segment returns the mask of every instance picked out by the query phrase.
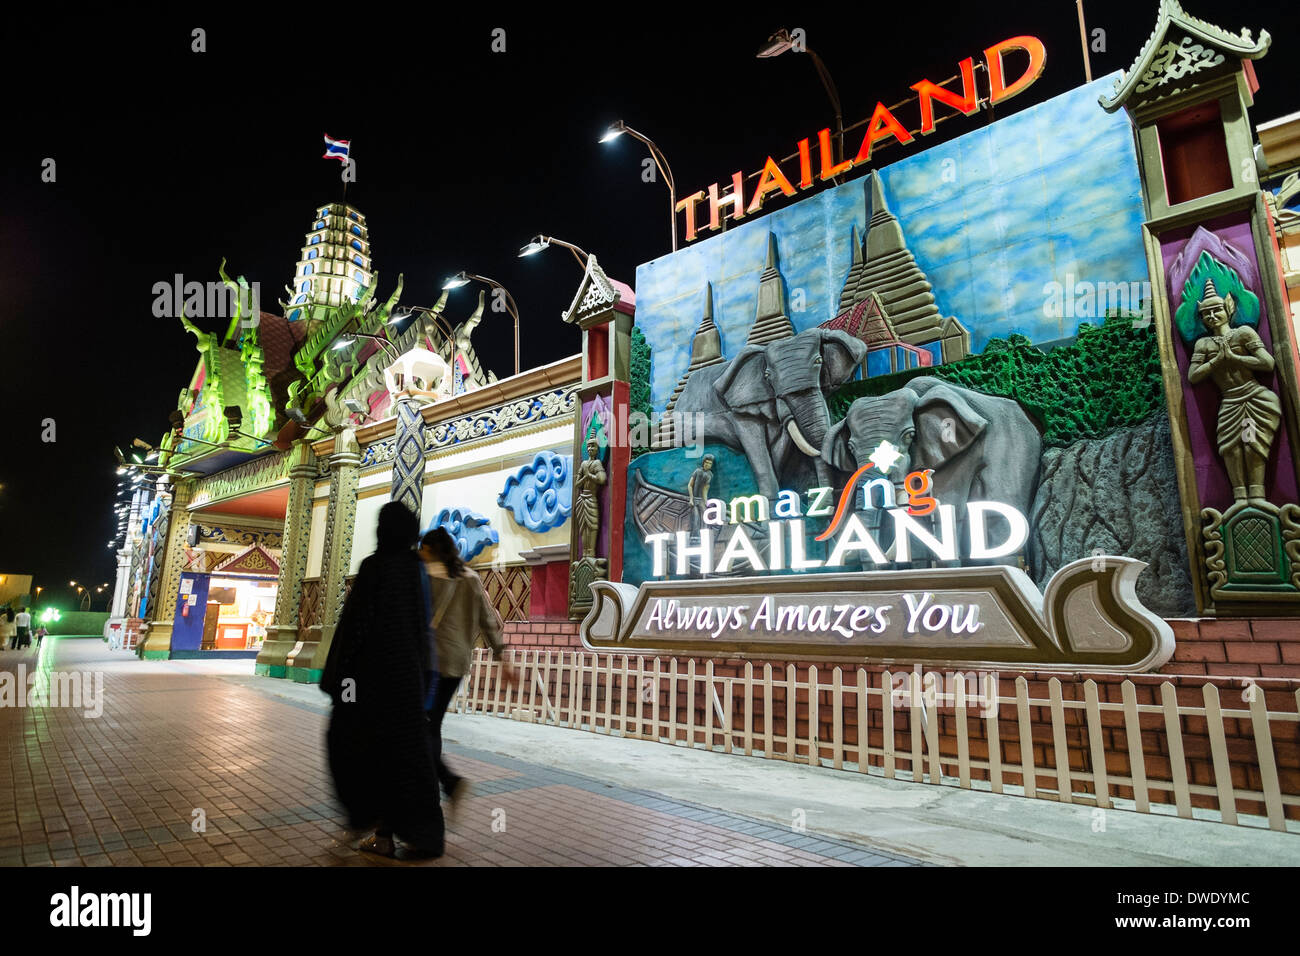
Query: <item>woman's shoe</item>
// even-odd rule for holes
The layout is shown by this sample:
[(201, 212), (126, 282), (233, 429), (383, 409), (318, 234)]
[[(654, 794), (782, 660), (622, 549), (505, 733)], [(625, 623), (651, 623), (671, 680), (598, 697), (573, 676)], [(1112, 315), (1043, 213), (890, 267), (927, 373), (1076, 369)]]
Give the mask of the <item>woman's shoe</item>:
[(396, 859), (404, 861), (412, 861), (427, 860), (439, 858), (444, 855), (444, 846), (432, 847), (418, 847), (404, 844), (397, 851)]
[(390, 858), (394, 858), (396, 854), (394, 842), (391, 836), (382, 836), (375, 834), (364, 840), (358, 846), (359, 850)]

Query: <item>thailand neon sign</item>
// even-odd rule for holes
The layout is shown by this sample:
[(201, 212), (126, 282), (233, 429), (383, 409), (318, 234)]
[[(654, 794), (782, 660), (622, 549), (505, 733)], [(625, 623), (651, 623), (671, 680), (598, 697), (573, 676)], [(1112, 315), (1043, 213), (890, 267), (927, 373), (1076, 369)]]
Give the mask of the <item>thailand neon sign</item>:
[[(878, 100), (855, 158), (837, 162), (832, 147), (832, 131), (825, 127), (817, 133), (818, 170), (815, 176), (810, 136), (798, 141), (798, 180), (792, 183), (777, 161), (768, 156), (758, 176), (757, 184), (746, 202), (744, 171), (736, 171), (731, 177), (729, 193), (717, 182), (678, 201), (675, 209), (685, 217), (685, 241), (693, 241), (700, 229), (718, 231), (724, 218), (735, 220), (761, 212), (764, 201), (775, 192), (789, 198), (872, 160), (873, 150), (891, 140), (905, 146), (916, 138), (884, 103)], [(1047, 55), (1042, 40), (1032, 36), (1016, 36), (986, 48), (983, 53), (990, 90), (985, 98), (976, 86), (974, 58), (968, 57), (958, 64), (962, 88), (960, 93), (924, 78), (909, 87), (916, 92), (920, 118), (919, 135), (931, 135), (936, 128), (935, 101), (970, 117), (984, 105), (994, 106), (1026, 90), (1042, 73)], [(1022, 75), (1008, 83), (1003, 56), (1015, 50), (1028, 54), (1028, 63)], [(707, 201), (707, 222), (699, 222), (699, 206)]]

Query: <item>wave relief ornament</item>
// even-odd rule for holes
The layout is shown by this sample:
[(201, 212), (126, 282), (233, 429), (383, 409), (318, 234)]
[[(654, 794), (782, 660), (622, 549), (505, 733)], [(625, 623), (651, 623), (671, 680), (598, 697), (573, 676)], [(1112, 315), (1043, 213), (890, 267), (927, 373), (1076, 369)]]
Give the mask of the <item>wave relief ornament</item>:
[(570, 516), (572, 505), (572, 456), (546, 451), (537, 454), (531, 464), (523, 466), (514, 474), (508, 477), (497, 499), (498, 506), (510, 510), (516, 523), (530, 531), (545, 532), (561, 526)]
[(439, 526), (445, 528), (454, 540), (462, 560), (468, 562), (486, 548), (497, 544), (499, 540), (499, 532), (489, 527), (489, 518), (468, 509), (454, 508), (444, 508), (438, 512), (427, 531)]

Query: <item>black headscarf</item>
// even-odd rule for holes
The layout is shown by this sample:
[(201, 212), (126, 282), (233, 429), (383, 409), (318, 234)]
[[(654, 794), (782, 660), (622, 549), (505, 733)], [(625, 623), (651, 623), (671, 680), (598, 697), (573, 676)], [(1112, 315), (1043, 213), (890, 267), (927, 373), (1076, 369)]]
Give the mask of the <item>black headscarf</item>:
[(413, 547), (419, 535), (418, 518), (402, 504), (392, 501), (381, 509), (378, 520), (376, 552), (363, 561), (340, 618), (320, 684), (335, 702), (328, 735), (329, 759), (338, 795), (354, 828), (370, 827), (380, 820), (406, 841), (420, 847), (442, 847), (442, 821), (432, 739), (424, 708), (426, 690), (422, 656), (428, 618), (422, 583), (424, 568)]

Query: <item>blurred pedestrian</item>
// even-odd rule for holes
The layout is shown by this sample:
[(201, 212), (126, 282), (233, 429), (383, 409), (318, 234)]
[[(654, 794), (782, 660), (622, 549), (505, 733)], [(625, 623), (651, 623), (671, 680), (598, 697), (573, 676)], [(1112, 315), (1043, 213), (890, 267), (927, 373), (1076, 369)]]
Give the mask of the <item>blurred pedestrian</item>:
[(11, 610), (0, 612), (0, 647), (6, 647), (10, 649), (16, 649), (18, 640), (17, 626), (14, 622), (14, 615)]
[(36, 639), (36, 645), (39, 650), (44, 637), (48, 635), (48, 628), (42, 623), (37, 629), (35, 633)]
[(431, 664), (428, 631), (430, 616), (422, 564), (414, 549), (419, 535), (418, 518), (402, 504), (390, 501), (379, 512), (376, 551), (362, 563), (340, 617), (322, 674), (321, 686), (334, 703), (327, 738), (328, 755), (336, 791), (353, 829), (375, 827), (375, 834), (360, 845), (362, 849), (388, 856), (396, 855), (394, 835), (407, 845), (403, 857), (441, 857), (444, 847), (444, 824), (440, 807), (434, 741), (425, 708)]
[[(421, 542), (421, 553), (430, 577), (438, 670), (436, 689), (430, 715), (436, 742), (439, 780), (451, 803), (450, 810), (454, 815), (457, 803), (467, 795), (468, 788), (464, 778), (450, 770), (442, 759), (441, 726), (446, 711), (468, 669), (477, 637), (482, 635), (491, 649), (494, 658), (500, 661), (504, 650), (499, 617), (489, 601), (479, 576), (465, 565), (450, 534), (443, 527), (435, 527), (425, 534)], [(502, 661), (503, 678), (512, 686), (516, 680), (515, 672), (509, 663)]]
[(18, 646), (24, 648), (29, 646), (31, 641), (31, 616), (26, 608), (22, 608), (14, 617), (14, 621), (17, 631)]

